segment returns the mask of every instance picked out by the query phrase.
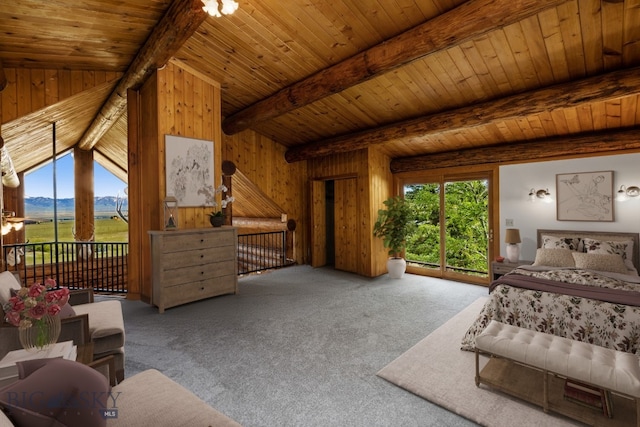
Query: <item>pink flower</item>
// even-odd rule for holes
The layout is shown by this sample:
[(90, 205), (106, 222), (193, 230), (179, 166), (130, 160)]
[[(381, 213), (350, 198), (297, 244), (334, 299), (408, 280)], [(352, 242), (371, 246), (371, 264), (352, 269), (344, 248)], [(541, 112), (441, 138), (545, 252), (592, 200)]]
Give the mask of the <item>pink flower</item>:
[(51, 305), (50, 304), (47, 308), (47, 314), (54, 316), (58, 314), (61, 310), (61, 308), (59, 305), (55, 304)]
[(46, 278), (44, 282), (46, 288), (49, 289), (56, 287), (56, 283), (55, 279), (50, 278)]
[(10, 311), (10, 312), (6, 314), (6, 320), (11, 324), (15, 326), (19, 326), (21, 318), (20, 313), (17, 311)]
[(38, 303), (28, 311), (29, 317), (34, 318), (32, 319), (38, 320), (42, 318), (46, 313), (47, 315), (47, 308), (45, 304), (43, 303)]
[(40, 296), (46, 289), (44, 286), (38, 283), (34, 283), (29, 289), (28, 293), (29, 297), (36, 298)]

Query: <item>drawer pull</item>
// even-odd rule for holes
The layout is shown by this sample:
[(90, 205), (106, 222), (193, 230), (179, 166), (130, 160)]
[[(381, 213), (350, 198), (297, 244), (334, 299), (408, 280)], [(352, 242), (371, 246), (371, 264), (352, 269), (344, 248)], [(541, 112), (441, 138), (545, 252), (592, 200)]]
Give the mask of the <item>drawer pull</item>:
[(205, 287), (201, 287), (201, 289), (199, 290), (204, 291), (205, 289)]
[(204, 239), (201, 239), (200, 242), (203, 243), (204, 243)]

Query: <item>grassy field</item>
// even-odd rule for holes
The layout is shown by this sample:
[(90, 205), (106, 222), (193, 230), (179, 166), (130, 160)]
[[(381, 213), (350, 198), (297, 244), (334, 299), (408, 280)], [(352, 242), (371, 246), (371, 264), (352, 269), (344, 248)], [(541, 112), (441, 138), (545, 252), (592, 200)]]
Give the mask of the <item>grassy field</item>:
[[(95, 219), (95, 242), (115, 242), (119, 243), (128, 241), (128, 224), (120, 219), (103, 218), (105, 219)], [(25, 224), (25, 230), (26, 240), (30, 243), (51, 242), (55, 242), (54, 223), (52, 222), (43, 222), (32, 224)], [(71, 242), (75, 241), (73, 235), (74, 221), (58, 221), (58, 241), (63, 242)]]

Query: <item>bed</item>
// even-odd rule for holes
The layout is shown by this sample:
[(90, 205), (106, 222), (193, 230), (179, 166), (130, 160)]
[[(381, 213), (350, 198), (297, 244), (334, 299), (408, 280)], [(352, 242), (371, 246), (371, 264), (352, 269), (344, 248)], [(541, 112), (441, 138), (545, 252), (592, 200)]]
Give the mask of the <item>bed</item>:
[(640, 290), (638, 233), (574, 231), (541, 229), (537, 231), (537, 248), (535, 262), (530, 266), (521, 266), (491, 283), (488, 301), (461, 341), (462, 350), (475, 350), (475, 336), (481, 333), (491, 320), (594, 344), (604, 347), (640, 355)]

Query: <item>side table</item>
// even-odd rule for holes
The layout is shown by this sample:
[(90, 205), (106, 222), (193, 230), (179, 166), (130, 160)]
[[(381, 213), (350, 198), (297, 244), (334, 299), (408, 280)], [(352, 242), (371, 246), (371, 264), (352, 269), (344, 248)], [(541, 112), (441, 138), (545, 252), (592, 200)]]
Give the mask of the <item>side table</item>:
[(521, 260), (515, 263), (510, 262), (505, 259), (503, 262), (493, 261), (491, 263), (491, 268), (493, 280), (495, 280), (504, 275), (510, 272), (514, 269), (521, 265), (529, 265), (533, 264), (533, 261), (525, 260)]

